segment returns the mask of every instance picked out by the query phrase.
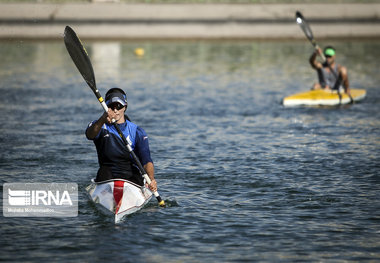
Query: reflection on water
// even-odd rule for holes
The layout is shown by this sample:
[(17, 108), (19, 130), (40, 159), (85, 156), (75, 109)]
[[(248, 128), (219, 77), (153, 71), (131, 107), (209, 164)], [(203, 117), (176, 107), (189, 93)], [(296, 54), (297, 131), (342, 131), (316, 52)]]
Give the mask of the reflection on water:
[(102, 73), (102, 76), (111, 76), (114, 78), (119, 78), (120, 69), (121, 49), (121, 43), (95, 43), (91, 45), (91, 52), (90, 54), (93, 65), (97, 70), (97, 71)]
[[(99, 75), (100, 82), (103, 78), (118, 78), (121, 73), (134, 73), (143, 69), (142, 73), (151, 70), (169, 74), (173, 71), (176, 76), (182, 75), (187, 77), (212, 74), (221, 74), (220, 78), (230, 78), (234, 77), (233, 73), (241, 73), (248, 70), (251, 76), (264, 83), (286, 75), (288, 81), (300, 82), (310, 79), (314, 80), (315, 76), (308, 64), (308, 57), (314, 49), (305, 41), (277, 43), (279, 42), (224, 42), (216, 44), (212, 42), (181, 42), (173, 44), (172, 42), (143, 42), (131, 43), (119, 42), (87, 42), (85, 45), (90, 55), (96, 75)], [(32, 69), (36, 71), (46, 68), (58, 67), (62, 69), (62, 64), (68, 63), (62, 43), (58, 42), (45, 43), (39, 42), (26, 42), (19, 41), (0, 43), (2, 47), (0, 52), (2, 59), (0, 63), (2, 67), (0, 74), (4, 75), (12, 70), (17, 71)], [(358, 83), (372, 81), (365, 76), (375, 76), (377, 71), (377, 61), (373, 58), (379, 55), (379, 43), (369, 41), (367, 42), (330, 42), (325, 44), (333, 44), (337, 49), (337, 61), (349, 68), (351, 80), (355, 86), (366, 86)], [(143, 47), (145, 51), (145, 56), (141, 58), (136, 57), (132, 51), (137, 47)], [(284, 85), (279, 80), (271, 85)]]
[[(0, 91), (3, 99), (0, 104), (0, 166), (1, 182), (76, 182), (79, 186), (79, 217), (69, 219), (1, 218), (0, 235), (1, 259), (7, 261), (23, 261), (38, 262), (51, 260), (76, 262), (91, 261), (103, 262), (113, 258), (121, 258), (134, 262), (178, 262), (307, 261), (351, 261), (379, 259), (379, 165), (380, 103), (378, 67), (379, 43), (374, 41), (336, 41), (329, 43), (337, 48), (339, 61), (348, 67), (352, 87), (366, 89), (368, 96), (362, 103), (337, 108), (285, 108), (280, 104), (283, 97), (309, 88), (317, 78), (307, 62), (313, 48), (306, 40), (294, 42), (236, 41), (210, 42), (204, 41), (194, 42), (157, 41), (125, 42), (117, 41), (85, 43), (93, 64), (99, 90), (104, 95), (108, 88), (117, 86), (126, 90), (129, 102), (128, 116), (148, 132), (161, 196), (174, 206), (161, 210), (154, 202), (116, 227), (89, 204), (83, 190), (97, 171), (97, 157), (93, 144), (85, 139), (84, 132), (87, 123), (101, 116), (101, 107), (70, 59), (63, 42), (0, 42)], [(145, 56), (137, 57), (134, 53), (136, 47), (144, 48)]]

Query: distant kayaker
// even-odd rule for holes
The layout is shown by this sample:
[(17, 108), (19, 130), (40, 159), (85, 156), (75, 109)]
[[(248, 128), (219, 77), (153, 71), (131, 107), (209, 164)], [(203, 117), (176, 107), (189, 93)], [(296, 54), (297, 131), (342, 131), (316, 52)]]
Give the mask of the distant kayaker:
[(312, 89), (339, 90), (343, 87), (345, 92), (351, 97), (348, 76), (347, 68), (336, 63), (336, 52), (335, 48), (331, 46), (326, 46), (323, 53), (327, 60), (323, 63), (317, 61), (316, 56), (322, 54), (322, 50), (319, 48), (313, 52), (309, 60), (312, 67), (317, 71), (318, 75), (319, 83), (314, 84)]
[[(149, 188), (153, 191), (157, 191), (157, 183), (154, 177), (154, 166), (150, 154), (148, 138), (146, 132), (135, 124), (129, 121), (125, 113), (128, 105), (126, 95), (124, 91), (118, 88), (112, 88), (106, 93), (105, 102), (108, 107), (108, 112), (106, 112), (97, 120), (90, 123), (86, 130), (86, 136), (89, 140), (93, 140), (97, 150), (99, 167), (97, 174), (96, 181), (99, 182), (111, 179), (123, 179), (131, 181), (139, 185), (143, 185), (143, 179), (139, 172), (138, 168), (123, 142), (118, 134), (114, 125), (118, 125), (120, 129), (136, 154), (144, 168), (151, 181)], [(112, 124), (111, 120), (115, 120), (115, 124)]]

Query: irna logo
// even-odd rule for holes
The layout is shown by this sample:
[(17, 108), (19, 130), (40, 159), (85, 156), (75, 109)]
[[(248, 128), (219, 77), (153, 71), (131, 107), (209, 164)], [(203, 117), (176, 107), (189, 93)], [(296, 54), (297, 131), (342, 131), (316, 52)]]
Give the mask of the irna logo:
[(5, 183), (3, 186), (3, 215), (7, 217), (72, 217), (78, 215), (78, 185), (75, 183)]
[(8, 192), (8, 201), (9, 205), (16, 206), (26, 206), (33, 205), (31, 206), (40, 205), (46, 205), (73, 205), (72, 201), (69, 194), (66, 190), (62, 193), (57, 190), (55, 192), (51, 191), (41, 190), (33, 190), (29, 191), (19, 190), (11, 190), (9, 187)]

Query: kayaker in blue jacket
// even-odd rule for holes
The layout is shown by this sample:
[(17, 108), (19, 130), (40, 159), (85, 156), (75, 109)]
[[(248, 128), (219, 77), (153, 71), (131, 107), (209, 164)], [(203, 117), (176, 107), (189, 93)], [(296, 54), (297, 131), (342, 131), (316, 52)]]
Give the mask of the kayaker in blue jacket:
[(312, 89), (317, 90), (317, 89), (334, 90), (338, 90), (343, 87), (345, 92), (351, 97), (348, 76), (347, 68), (336, 63), (336, 52), (335, 48), (331, 46), (327, 46), (324, 50), (323, 53), (327, 60), (323, 63), (317, 61), (316, 56), (322, 54), (322, 50), (319, 48), (313, 52), (309, 60), (312, 67), (317, 71), (319, 83), (315, 83)]
[[(103, 181), (111, 179), (123, 179), (128, 180), (143, 186), (143, 179), (139, 172), (138, 168), (122, 140), (118, 134), (114, 125), (118, 125), (120, 129), (136, 154), (144, 168), (151, 181), (149, 188), (153, 191), (157, 191), (157, 183), (154, 177), (154, 165), (150, 153), (148, 137), (144, 130), (128, 120), (128, 118), (125, 114), (128, 105), (126, 95), (124, 91), (118, 88), (112, 88), (106, 93), (105, 102), (108, 107), (108, 112), (105, 112), (97, 121), (90, 122), (86, 130), (86, 136), (89, 140), (93, 140), (97, 150), (99, 166), (96, 181)], [(111, 123), (113, 119), (115, 124)]]

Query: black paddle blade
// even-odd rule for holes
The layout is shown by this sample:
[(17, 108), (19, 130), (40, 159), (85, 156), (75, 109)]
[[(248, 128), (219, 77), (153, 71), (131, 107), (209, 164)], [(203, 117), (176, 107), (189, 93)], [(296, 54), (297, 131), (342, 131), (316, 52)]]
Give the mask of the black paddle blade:
[(66, 25), (64, 33), (64, 42), (67, 50), (76, 66), (86, 82), (89, 86), (95, 93), (96, 87), (95, 77), (92, 65), (89, 57), (85, 49), (80, 40), (72, 28)]
[(302, 12), (297, 11), (296, 14), (296, 21), (298, 25), (300, 25), (301, 28), (305, 34), (308, 39), (313, 43), (314, 43), (314, 39), (313, 34), (310, 27), (309, 26), (305, 19), (301, 13)]

